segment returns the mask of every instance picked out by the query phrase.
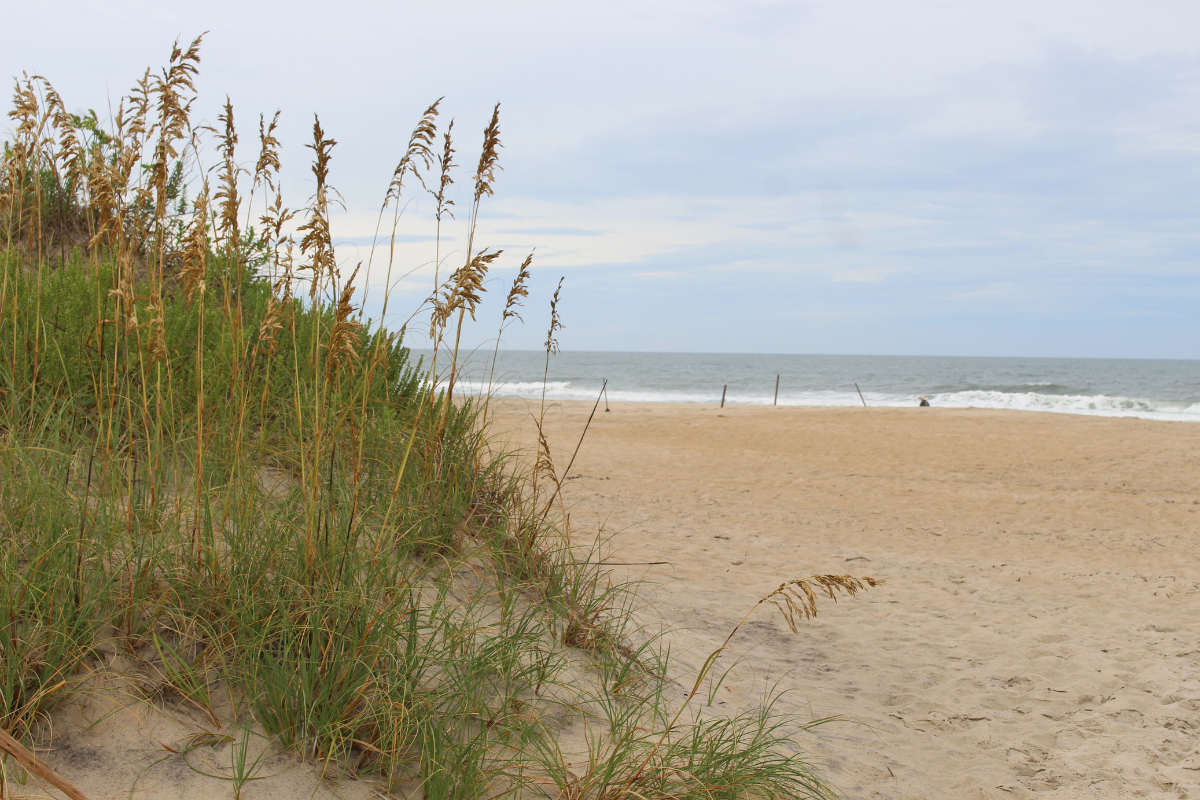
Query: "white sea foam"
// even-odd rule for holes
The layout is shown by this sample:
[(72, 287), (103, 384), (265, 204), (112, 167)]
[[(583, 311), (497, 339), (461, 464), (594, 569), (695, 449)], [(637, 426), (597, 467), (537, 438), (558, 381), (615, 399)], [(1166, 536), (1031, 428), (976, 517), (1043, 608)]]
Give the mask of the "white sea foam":
[[(1200, 422), (1200, 403), (1191, 403), (1098, 395), (1094, 396), (987, 390), (969, 390), (930, 395), (930, 402), (936, 407), (966, 408), (971, 407)], [(720, 393), (677, 390), (626, 390), (609, 388), (607, 398), (612, 402), (716, 404), (720, 402)], [(860, 406), (862, 401), (857, 393), (840, 391), (809, 391), (805, 392), (781, 392), (777, 404), (788, 406)], [(545, 384), (545, 397), (549, 400), (596, 400), (601, 387), (565, 381), (550, 381)], [(495, 396), (541, 399), (543, 390), (542, 382), (510, 382), (493, 385)], [(869, 406), (896, 407), (917, 406), (919, 396), (864, 392), (863, 396)], [(728, 391), (724, 402), (731, 405), (771, 405), (774, 395)], [(488, 389), (486, 384), (464, 382), (459, 386), (465, 394), (480, 395)], [(1050, 383), (1029, 388), (1050, 388)]]
[(1200, 421), (1200, 403), (1193, 403), (1121, 397), (1072, 395), (1052, 395), (1029, 392), (965, 391), (938, 395), (932, 398), (931, 402), (950, 407), (975, 407), (1011, 409), (1105, 416), (1113, 416), (1185, 421)]

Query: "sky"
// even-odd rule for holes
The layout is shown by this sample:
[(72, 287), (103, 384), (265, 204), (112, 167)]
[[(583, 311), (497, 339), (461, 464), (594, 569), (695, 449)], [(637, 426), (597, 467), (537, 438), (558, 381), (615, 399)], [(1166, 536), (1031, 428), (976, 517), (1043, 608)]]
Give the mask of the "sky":
[[(503, 333), (507, 349), (537, 349), (545, 338), (551, 292), (562, 277), (560, 345), (568, 350), (1169, 358), (1200, 359), (1200, 2), (1054, 0), (738, 1), (354, 3), (4, 2), (5, 28), (38, 35), (4, 37), (0, 75), (41, 74), (51, 80), (71, 109), (95, 108), (103, 118), (146, 68), (165, 65), (173, 42), (205, 32), (194, 118), (213, 124), (228, 95), (243, 135), (239, 159), (253, 164), (258, 113), (280, 110), (285, 200), (302, 206), (312, 189), (307, 149), (314, 113), (336, 141), (331, 179), (345, 201), (332, 226), (342, 264), (370, 263), (365, 312), (378, 319), (386, 275), (386, 252), (370, 250), (387, 182), (423, 109), (443, 95), (441, 126), (453, 117), (459, 188), (468, 187), (493, 104), (501, 102), (501, 173), (481, 208), (475, 244), (503, 250), (466, 343), (491, 347), (506, 293), (523, 258), (536, 248), (524, 321)], [(435, 255), (431, 198), (414, 191), (406, 198), (386, 324), (403, 325), (433, 288)], [(467, 196), (458, 196), (458, 219), (443, 230), (441, 276), (464, 260)]]

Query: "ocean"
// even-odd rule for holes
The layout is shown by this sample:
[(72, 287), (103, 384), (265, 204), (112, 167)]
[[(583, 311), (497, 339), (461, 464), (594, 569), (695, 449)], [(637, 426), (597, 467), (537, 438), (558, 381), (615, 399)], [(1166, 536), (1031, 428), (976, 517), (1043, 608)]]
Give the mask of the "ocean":
[[(595, 400), (606, 378), (609, 401), (719, 404), (724, 386), (727, 404), (768, 405), (775, 401), (776, 375), (778, 379), (778, 405), (797, 406), (883, 406), (915, 406), (923, 394), (934, 407), (975, 407), (1200, 422), (1200, 360), (1173, 360), (743, 354), (566, 352), (551, 356), (545, 397), (555, 400)], [(498, 396), (541, 398), (546, 357), (543, 351), (501, 351), (497, 361), (493, 390)], [(459, 385), (464, 392), (487, 392), (491, 352), (477, 351), (468, 358)], [(414, 356), (430, 354), (414, 349)]]

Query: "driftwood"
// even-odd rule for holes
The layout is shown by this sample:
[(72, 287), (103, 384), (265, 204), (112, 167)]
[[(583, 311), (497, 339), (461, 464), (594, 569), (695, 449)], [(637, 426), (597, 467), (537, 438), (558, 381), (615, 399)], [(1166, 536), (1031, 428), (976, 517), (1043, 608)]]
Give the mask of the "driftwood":
[(40, 759), (0, 727), (0, 749), (12, 756), (17, 762), (27, 770), (60, 791), (72, 800), (87, 800), (86, 796), (69, 782), (58, 774)]

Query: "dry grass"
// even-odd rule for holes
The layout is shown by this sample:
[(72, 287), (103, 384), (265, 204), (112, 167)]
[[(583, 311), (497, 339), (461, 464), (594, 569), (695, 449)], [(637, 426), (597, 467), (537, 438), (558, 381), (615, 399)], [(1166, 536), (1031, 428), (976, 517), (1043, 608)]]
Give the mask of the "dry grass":
[[(486, 404), (455, 394), (464, 316), (474, 318), (503, 254), (475, 244), (480, 207), (495, 190), (501, 145), (498, 104), (485, 129), (462, 227), (463, 261), (441, 282), (441, 226), (454, 218), (452, 122), (436, 154), (440, 100), (425, 108), (393, 173), (380, 212), (394, 209), (383, 308), (390, 300), (400, 205), (413, 180), (436, 199), (435, 281), (425, 304), (435, 357), (412, 365), (401, 334), (368, 328), (356, 300), (361, 264), (343, 275), (330, 232), (340, 200), (332, 181), (336, 143), (316, 118), (312, 125), (313, 193), (301, 209), (288, 208), (280, 188), (279, 115), (260, 119), (254, 168), (240, 166), (233, 102), (225, 100), (215, 132), (191, 123), (201, 40), (171, 50), (166, 69), (144, 75), (121, 102), (108, 129), (91, 116), (71, 115), (47, 80), (17, 81), (12, 136), (0, 164), (0, 638), (0, 726), (18, 740), (45, 740), (54, 708), (83, 692), (120, 685), (141, 700), (170, 697), (218, 722), (213, 698), (219, 694), (273, 746), (377, 781), (382, 794), (414, 780), (427, 799), (520, 796), (679, 798), (828, 796), (830, 790), (801, 756), (781, 754), (786, 736), (768, 701), (754, 713), (679, 721), (724, 646), (710, 657), (683, 706), (667, 701), (670, 665), (656, 641), (634, 623), (638, 586), (612, 583), (597, 546), (573, 543), (558, 470), (538, 415), (539, 450), (532, 465), (489, 449)], [(762, 601), (775, 603), (793, 626), (816, 613), (817, 594), (855, 593), (876, 582), (844, 576), (816, 576), (787, 583)], [(565, 715), (585, 726), (586, 775), (567, 770), (555, 721)], [(245, 728), (230, 764), (196, 767), (242, 787), (255, 777)], [(531, 279), (532, 253), (520, 265), (504, 303), (499, 334), (516, 319)], [(546, 360), (559, 350), (561, 279), (551, 300)], [(217, 155), (214, 187), (200, 163), (212, 151)], [(137, 668), (126, 675), (109, 669), (117, 654)]]

